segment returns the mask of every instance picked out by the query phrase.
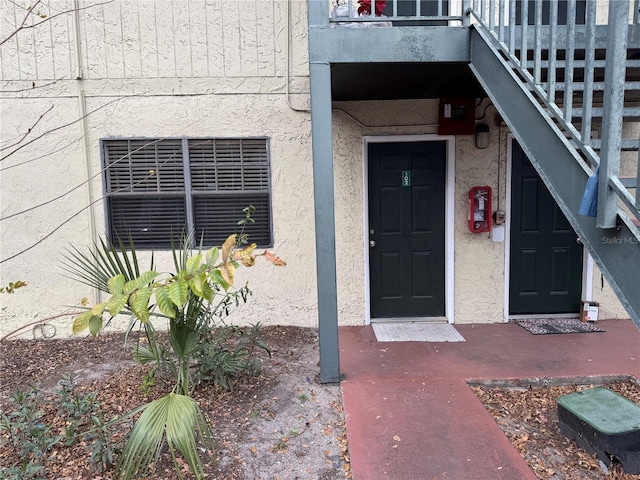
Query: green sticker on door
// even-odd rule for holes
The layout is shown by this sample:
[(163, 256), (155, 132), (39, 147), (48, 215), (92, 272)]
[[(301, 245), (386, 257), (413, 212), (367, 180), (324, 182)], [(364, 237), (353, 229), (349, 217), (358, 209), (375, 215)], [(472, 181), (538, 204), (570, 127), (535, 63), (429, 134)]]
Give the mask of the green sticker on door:
[(411, 185), (411, 171), (409, 170), (403, 170), (402, 172), (401, 183), (402, 187), (410, 187)]

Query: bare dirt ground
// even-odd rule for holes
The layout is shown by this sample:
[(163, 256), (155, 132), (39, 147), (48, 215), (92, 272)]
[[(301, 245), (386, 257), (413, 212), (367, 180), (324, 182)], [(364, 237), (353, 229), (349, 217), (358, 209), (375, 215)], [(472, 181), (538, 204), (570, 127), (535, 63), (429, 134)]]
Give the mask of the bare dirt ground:
[[(563, 436), (559, 429), (557, 411), (557, 399), (562, 395), (591, 388), (598, 385), (559, 386), (523, 388), (507, 388), (471, 387), (519, 452), (525, 459), (538, 478), (546, 480), (639, 480), (640, 475), (627, 475), (616, 461), (608, 468), (601, 464), (595, 455), (591, 455), (580, 448), (572, 441)], [(640, 404), (640, 386), (636, 380), (629, 380), (606, 385), (605, 386)]]
[[(340, 385), (327, 385), (319, 383), (317, 330), (291, 327), (268, 327), (264, 329), (266, 343), (272, 351), (272, 356), (261, 355), (262, 369), (260, 375), (244, 378), (236, 383), (232, 392), (215, 391), (210, 386), (198, 389), (195, 396), (211, 422), (218, 451), (205, 466), (207, 478), (228, 480), (243, 479), (305, 479), (324, 480), (350, 478), (350, 472)], [(83, 391), (99, 391), (98, 400), (108, 419), (117, 416), (166, 393), (161, 391), (145, 395), (140, 387), (147, 368), (132, 363), (128, 350), (123, 348), (123, 335), (114, 334), (93, 338), (58, 340), (16, 340), (3, 342), (0, 346), (0, 409), (9, 412), (8, 395), (29, 385), (38, 385), (50, 400), (55, 397), (54, 392), (63, 374), (74, 373)], [(112, 473), (99, 473), (91, 470), (88, 449), (77, 445), (69, 447), (58, 444), (51, 449), (49, 459), (45, 462), (47, 479), (111, 479)], [(19, 460), (4, 434), (0, 434), (0, 468), (7, 467)], [(150, 479), (173, 479), (177, 476), (166, 453)], [(45, 408), (43, 420), (63, 432), (64, 426), (56, 408)]]
[[(260, 375), (244, 378), (236, 383), (233, 392), (218, 392), (209, 387), (198, 389), (196, 397), (209, 419), (215, 433), (216, 455), (206, 463), (206, 478), (224, 480), (280, 479), (317, 480), (347, 479), (351, 477), (341, 391), (339, 385), (324, 385), (319, 383), (317, 330), (291, 327), (266, 327), (264, 332), (273, 356), (261, 355), (263, 367)], [(7, 414), (10, 407), (8, 396), (17, 390), (36, 384), (45, 392), (45, 401), (55, 398), (54, 392), (63, 374), (74, 373), (82, 391), (99, 391), (98, 400), (106, 418), (119, 416), (165, 393), (159, 385), (147, 396), (140, 387), (147, 368), (133, 363), (120, 333), (98, 337), (51, 340), (12, 340), (0, 342), (0, 409)], [(582, 386), (525, 389), (471, 387), (539, 478), (547, 480), (640, 480), (640, 476), (625, 475), (619, 465), (614, 465), (607, 474), (598, 460), (561, 435), (557, 424), (556, 400), (560, 395), (589, 387)], [(49, 451), (45, 474), (47, 479), (113, 479), (112, 472), (100, 473), (91, 470), (87, 445), (65, 446), (59, 443)], [(5, 433), (0, 433), (0, 469), (19, 461)], [(170, 460), (166, 453), (149, 479), (164, 480), (177, 478)], [(640, 404), (640, 385), (629, 380), (609, 387)], [(64, 424), (57, 407), (45, 407), (43, 420), (62, 432)]]

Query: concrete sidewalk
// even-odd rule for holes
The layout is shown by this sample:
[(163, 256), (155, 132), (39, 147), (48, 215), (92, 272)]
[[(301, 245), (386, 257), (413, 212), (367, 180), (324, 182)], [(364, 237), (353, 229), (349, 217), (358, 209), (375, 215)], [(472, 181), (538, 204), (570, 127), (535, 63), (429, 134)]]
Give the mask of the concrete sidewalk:
[(597, 323), (606, 333), (533, 335), (515, 324), (455, 325), (466, 341), (457, 343), (377, 342), (372, 327), (340, 327), (341, 370), (345, 377), (342, 383), (352, 470), (354, 480), (499, 480), (523, 480), (536, 478), (496, 423), (467, 385), (468, 380), (576, 377), (616, 375), (640, 375), (640, 330), (629, 320), (605, 320)]

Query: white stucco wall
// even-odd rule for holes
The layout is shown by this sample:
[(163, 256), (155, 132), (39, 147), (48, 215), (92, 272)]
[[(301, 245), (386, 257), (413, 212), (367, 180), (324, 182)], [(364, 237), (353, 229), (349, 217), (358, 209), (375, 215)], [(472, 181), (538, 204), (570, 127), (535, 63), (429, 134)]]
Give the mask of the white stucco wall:
[[(121, 1), (100, 5), (92, 1), (83, 2), (79, 13), (80, 63), (75, 57), (77, 37), (72, 15), (63, 15), (34, 29), (19, 33), (0, 48), (0, 76), (2, 80), (0, 140), (3, 146), (15, 144), (22, 147), (3, 161), (1, 174), (1, 285), (19, 279), (29, 282), (27, 287), (0, 297), (0, 337), (23, 325), (76, 310), (83, 297), (95, 302), (92, 290), (65, 277), (61, 267), (63, 251), (71, 245), (85, 250), (91, 243), (91, 210), (97, 234), (104, 237), (105, 227), (99, 139), (114, 137), (223, 137), (268, 136), (270, 141), (274, 251), (289, 263), (286, 268), (276, 268), (264, 262), (237, 274), (238, 285), (248, 281), (254, 295), (231, 319), (240, 323), (262, 323), (316, 326), (317, 317), (310, 113), (294, 109), (309, 109), (306, 2), (169, 1), (161, 0), (143, 2)], [(22, 21), (20, 4), (2, 0), (2, 39), (12, 33), (11, 25)], [(42, 14), (72, 10), (72, 0), (53, 0), (51, 10), (43, 6)], [(48, 320), (63, 337), (70, 333), (71, 317)], [(172, 264), (168, 252), (155, 252), (159, 269), (170, 269)], [(86, 112), (86, 156), (83, 149), (80, 91)], [(38, 205), (34, 210), (11, 218), (7, 217)], [(95, 202), (92, 209), (86, 209), (91, 197)]]
[(336, 229), (336, 242), (338, 270), (338, 306), (340, 323), (346, 325), (362, 325), (366, 318), (366, 278), (368, 267), (365, 263), (365, 224), (366, 206), (364, 198), (364, 136), (420, 135), (437, 133), (437, 100), (408, 101), (334, 102), (333, 121), (333, 131)]
[[(336, 196), (336, 236), (338, 271), (339, 317), (341, 324), (356, 325), (362, 324), (366, 309), (366, 277), (368, 267), (365, 263), (365, 245), (364, 217), (367, 213), (364, 197), (364, 136), (377, 136), (437, 134), (438, 100), (413, 100), (409, 101), (363, 102), (334, 102), (333, 129), (334, 145), (334, 172)], [(494, 109), (489, 108), (486, 121), (491, 127), (491, 145), (486, 149), (480, 150), (475, 147), (473, 136), (457, 136), (455, 142), (454, 276), (455, 294), (454, 314), (456, 323), (479, 323), (504, 322), (505, 316), (506, 241), (494, 241), (489, 233), (474, 234), (469, 231), (467, 222), (468, 192), (472, 186), (489, 185), (493, 193), (493, 210), (504, 210), (509, 215), (510, 207), (507, 203), (507, 176), (511, 137), (507, 128), (494, 126)], [(601, 289), (599, 270), (595, 267), (593, 275), (592, 299), (601, 303), (600, 318), (629, 318), (606, 281)], [(583, 298), (587, 298), (587, 292), (583, 292)]]
[[(94, 302), (94, 291), (65, 277), (61, 268), (63, 251), (71, 244), (83, 250), (92, 242), (92, 225), (98, 235), (105, 234), (99, 139), (114, 137), (190, 137), (265, 136), (270, 138), (274, 251), (287, 261), (287, 268), (275, 268), (263, 262), (238, 274), (238, 282), (249, 281), (254, 294), (249, 304), (243, 307), (231, 318), (236, 322), (317, 326), (317, 308), (310, 112), (309, 103), (306, 2), (277, 0), (263, 2), (152, 0), (143, 2), (123, 1), (102, 5), (83, 0), (76, 33), (72, 16), (63, 15), (0, 46), (0, 142), (21, 147), (0, 163), (0, 285), (20, 279), (30, 284), (12, 295), (0, 295), (0, 337), (20, 326), (72, 311), (84, 297)], [(363, 137), (437, 134), (438, 100), (414, 100), (408, 101), (335, 103), (333, 118), (337, 282), (340, 325), (363, 325), (366, 315), (365, 214)], [(483, 151), (475, 148), (472, 136), (458, 136), (455, 141), (454, 245), (455, 323), (504, 321), (505, 242), (493, 242), (488, 234), (471, 234), (467, 226), (468, 190), (475, 185), (489, 185), (493, 190), (493, 209), (510, 210), (506, 204), (507, 128), (493, 127), (493, 109), (488, 109), (492, 145)], [(607, 286), (600, 290), (600, 276), (595, 271), (593, 298), (601, 303), (601, 318), (627, 316)], [(0, 38), (11, 33), (10, 23), (22, 19), (12, 0), (0, 0), (2, 18)], [(58, 337), (70, 334), (70, 316), (47, 320), (56, 326)], [(155, 254), (160, 268), (170, 269), (171, 263), (168, 253)], [(54, 0), (50, 3), (59, 11), (72, 8), (73, 0)], [(85, 138), (81, 120), (83, 108), (87, 111)], [(76, 58), (77, 33), (80, 39), (80, 57)]]
[[(339, 265), (345, 258), (348, 268), (339, 268), (338, 284), (340, 321), (345, 324), (361, 324), (366, 310), (365, 297), (365, 277), (367, 268), (364, 257), (365, 241), (364, 223), (365, 207), (363, 196), (364, 163), (363, 136), (376, 136), (437, 134), (439, 100), (413, 100), (406, 101), (334, 103), (334, 172), (336, 192), (336, 239)], [(467, 193), (472, 186), (487, 185), (493, 188), (495, 207), (498, 194), (504, 206), (505, 148), (506, 133), (503, 128), (502, 143), (498, 142), (499, 129), (492, 129), (492, 145), (486, 150), (475, 149), (472, 136), (457, 136), (455, 142), (455, 185), (454, 244), (455, 266), (454, 270), (455, 300), (454, 311), (456, 323), (482, 323), (503, 321), (504, 301), (504, 243), (493, 242), (488, 234), (474, 234), (469, 232), (467, 221), (468, 198)], [(503, 162), (498, 173), (498, 158)], [(353, 119), (341, 111), (346, 111)]]

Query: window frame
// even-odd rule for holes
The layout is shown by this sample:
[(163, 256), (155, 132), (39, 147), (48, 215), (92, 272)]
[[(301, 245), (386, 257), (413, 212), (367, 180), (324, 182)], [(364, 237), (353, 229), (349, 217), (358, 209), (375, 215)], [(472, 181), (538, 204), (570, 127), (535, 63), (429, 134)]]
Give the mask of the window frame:
[[(99, 140), (100, 148), (105, 234), (108, 239), (115, 242), (114, 233), (112, 199), (117, 198), (137, 197), (180, 198), (184, 200), (185, 216), (185, 224), (187, 231), (196, 232), (198, 228), (195, 217), (195, 197), (238, 197), (243, 195), (258, 194), (264, 194), (268, 205), (267, 217), (268, 243), (258, 243), (258, 248), (271, 248), (274, 244), (271, 159), (271, 146), (270, 137), (264, 136), (160, 137), (119, 137), (106, 137)], [(208, 191), (194, 189), (191, 174), (191, 157), (189, 148), (190, 142), (199, 141), (211, 142), (220, 141), (238, 141), (240, 150), (244, 141), (264, 141), (266, 160), (266, 189), (247, 190), (219, 189)], [(183, 179), (182, 190), (166, 191), (160, 191), (160, 184), (157, 191), (144, 192), (126, 191), (111, 191), (112, 185), (112, 180), (109, 174), (109, 146), (116, 142), (128, 142), (127, 153), (118, 160), (124, 158), (128, 155), (151, 144), (157, 144), (165, 141), (180, 141), (180, 151)], [(139, 250), (167, 251), (172, 249), (168, 238), (166, 244), (143, 245)], [(200, 247), (200, 237), (194, 234), (191, 248)], [(240, 162), (229, 162), (240, 165), (241, 177), (244, 183), (245, 173), (241, 155)], [(132, 148), (130, 142), (147, 142), (141, 147)], [(174, 233), (174, 240), (179, 242), (182, 231)], [(213, 244), (203, 243), (202, 247), (220, 246), (220, 242)], [(243, 212), (239, 210), (237, 220), (244, 219)], [(240, 228), (236, 231), (230, 231), (227, 235), (239, 232)], [(129, 183), (129, 189), (134, 185), (133, 181)], [(250, 235), (249, 242), (253, 243)], [(252, 202), (247, 202), (246, 207)], [(217, 176), (217, 164), (215, 170)]]

